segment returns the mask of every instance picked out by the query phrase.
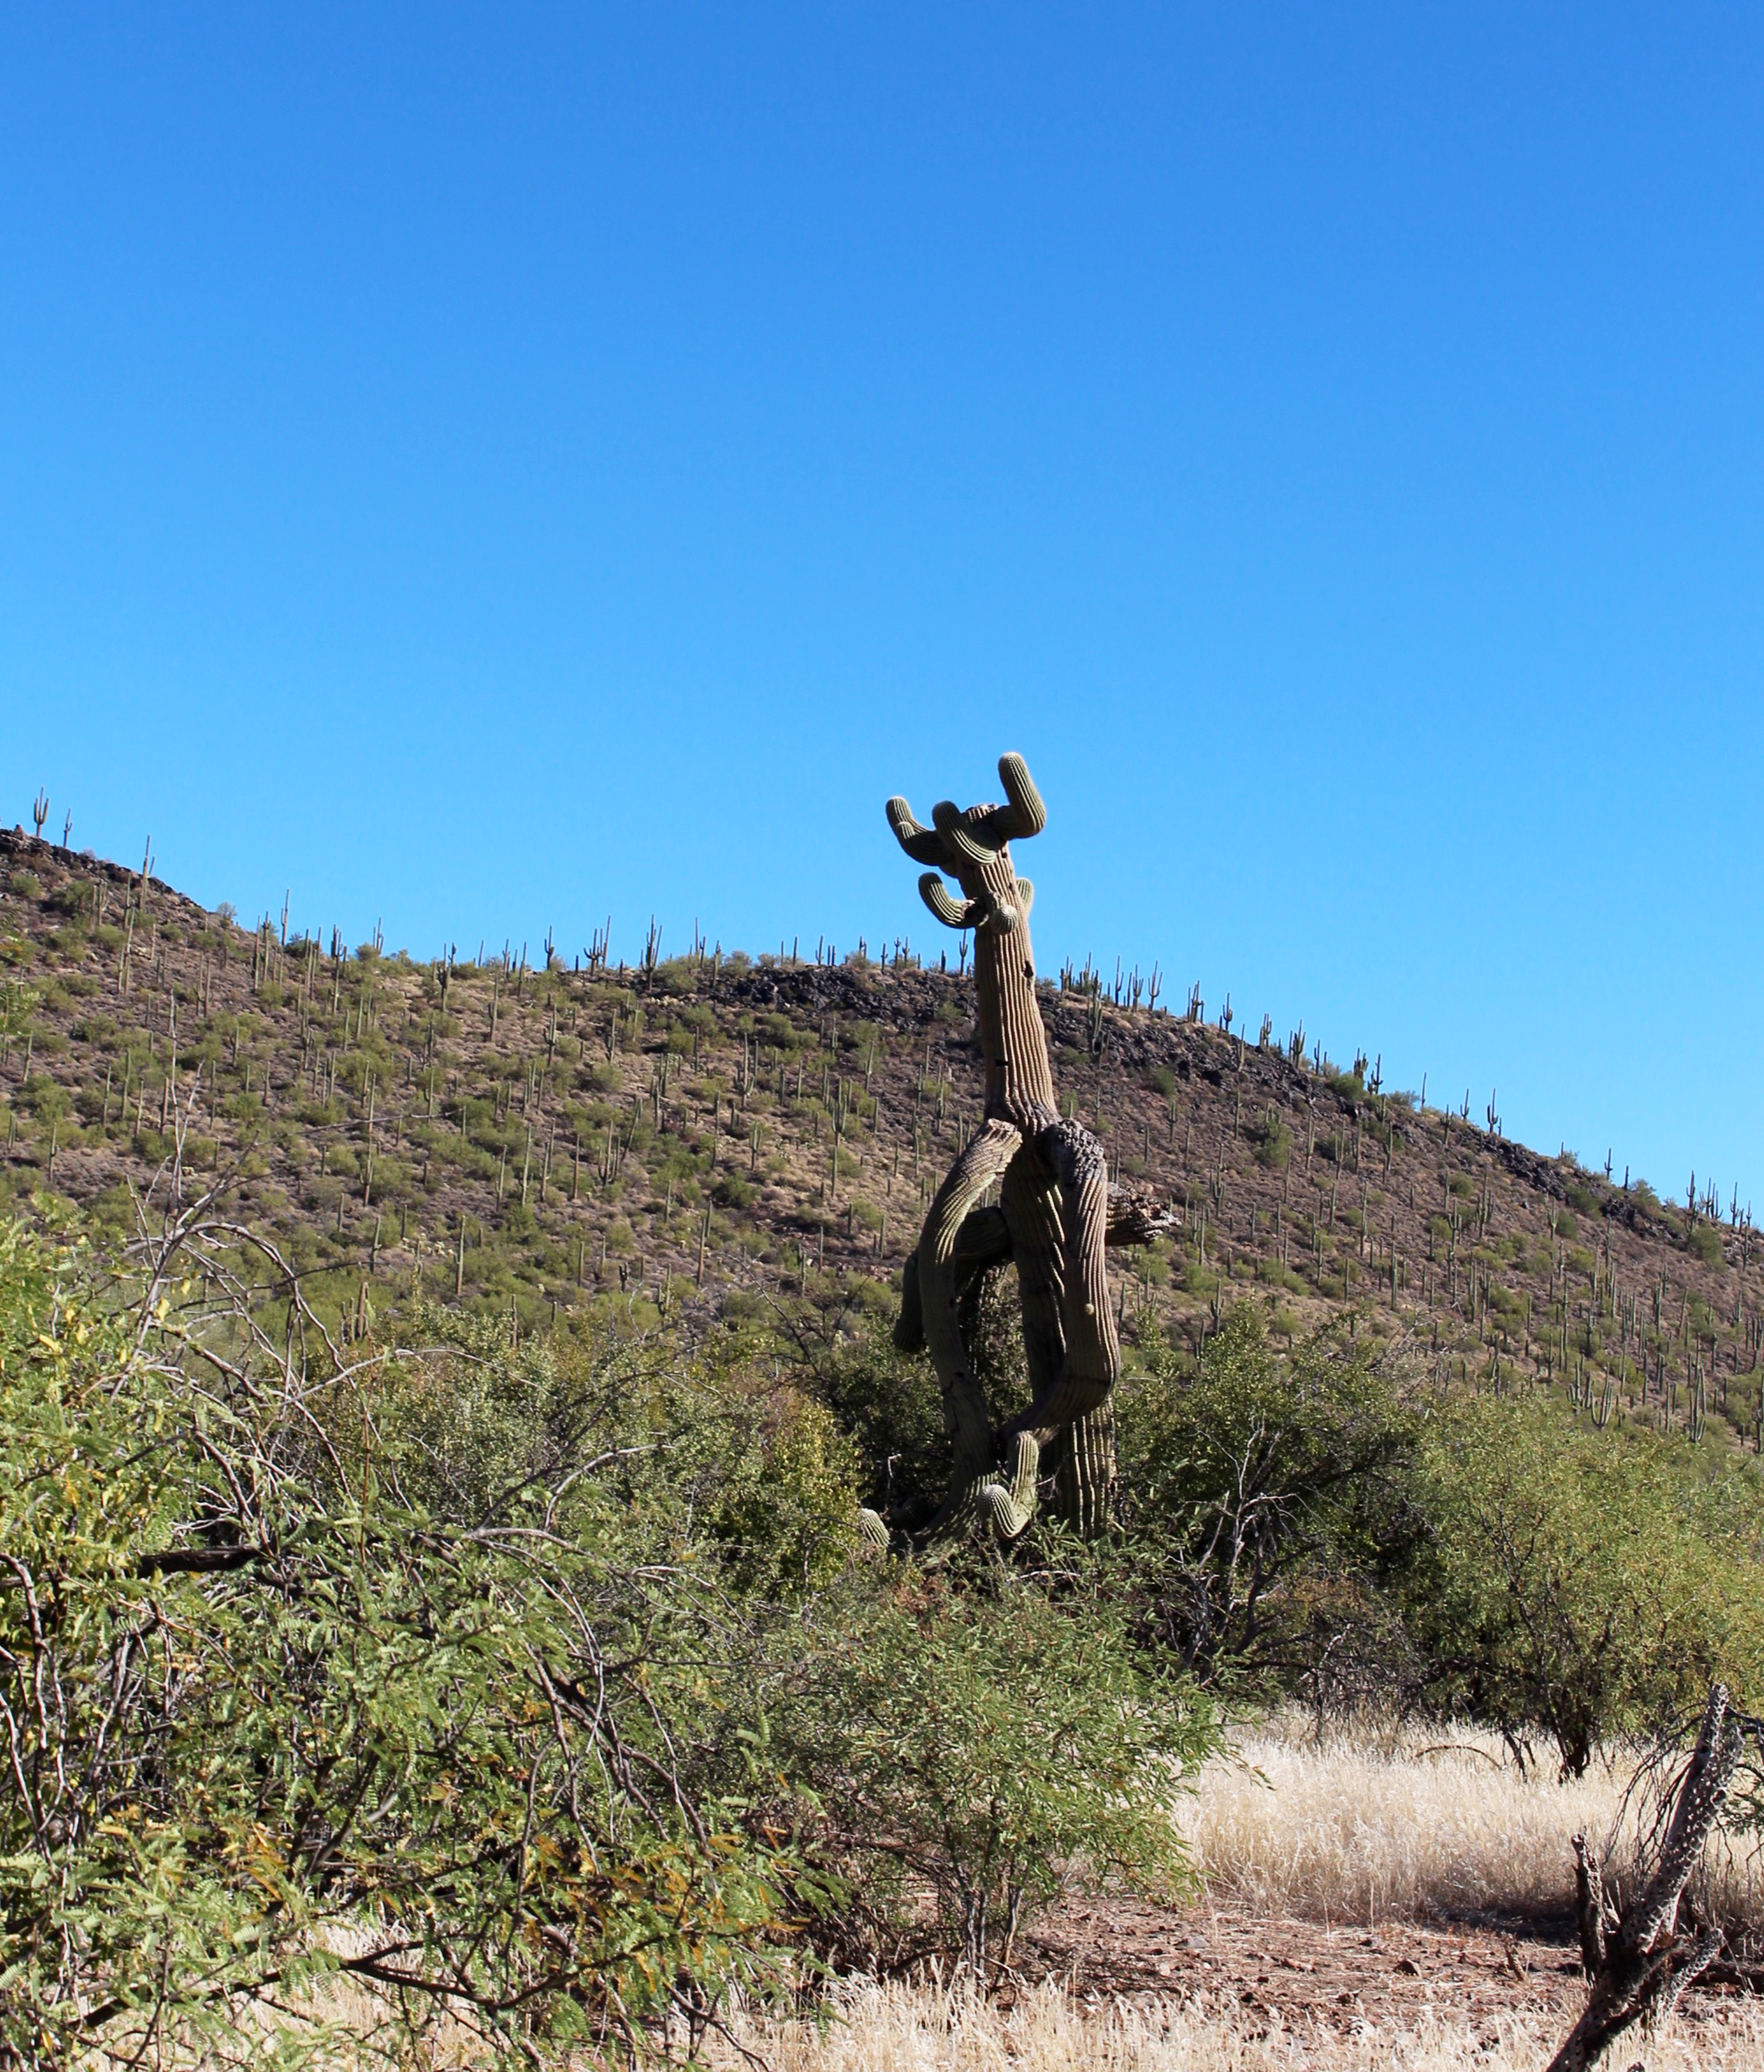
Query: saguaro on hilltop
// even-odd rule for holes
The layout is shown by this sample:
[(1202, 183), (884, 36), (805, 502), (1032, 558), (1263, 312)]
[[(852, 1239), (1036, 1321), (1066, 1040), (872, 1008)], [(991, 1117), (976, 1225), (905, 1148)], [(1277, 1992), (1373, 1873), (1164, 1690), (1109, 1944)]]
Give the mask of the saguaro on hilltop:
[[(896, 1342), (905, 1350), (927, 1344), (939, 1376), (956, 1458), (950, 1490), (927, 1533), (936, 1536), (983, 1517), (1005, 1539), (1021, 1534), (1034, 1514), (1042, 1473), (1053, 1475), (1061, 1515), (1088, 1535), (1105, 1521), (1115, 1468), (1112, 1394), (1120, 1371), (1120, 1350), (1109, 1305), (1104, 1257), (1109, 1213), (1108, 1172), (1102, 1145), (1088, 1130), (1058, 1114), (1028, 928), (1034, 886), (1015, 874), (1009, 843), (1036, 836), (1046, 824), (1046, 809), (1021, 755), (1005, 754), (998, 767), (1007, 804), (934, 807), (931, 828), (918, 823), (903, 798), (887, 801), (888, 821), (908, 856), (931, 867), (919, 881), (924, 902), (945, 926), (972, 931), (979, 1034), (985, 1076), (984, 1117), (932, 1202), (916, 1252), (907, 1261)], [(979, 1274), (1009, 1257), (1017, 1266), (1032, 1405), (996, 1432), (962, 1326), (960, 1299)], [(997, 1208), (977, 1207), (995, 1179), (1003, 1182)], [(942, 877), (954, 878), (963, 897), (952, 898)]]

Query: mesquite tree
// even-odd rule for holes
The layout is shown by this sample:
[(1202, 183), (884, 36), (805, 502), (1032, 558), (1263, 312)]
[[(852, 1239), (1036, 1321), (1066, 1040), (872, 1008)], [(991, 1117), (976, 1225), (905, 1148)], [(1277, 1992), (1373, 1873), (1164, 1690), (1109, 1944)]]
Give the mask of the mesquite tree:
[[(972, 933), (979, 1033), (985, 1073), (984, 1116), (933, 1200), (916, 1250), (907, 1264), (897, 1342), (905, 1350), (927, 1344), (938, 1374), (955, 1456), (951, 1488), (927, 1531), (935, 1536), (985, 1519), (1006, 1540), (1022, 1533), (1034, 1515), (1043, 1469), (1053, 1475), (1060, 1513), (1087, 1535), (1104, 1521), (1115, 1467), (1112, 1396), (1120, 1358), (1108, 1300), (1104, 1255), (1110, 1215), (1106, 1158), (1095, 1135), (1058, 1112), (1027, 925), (1034, 887), (1014, 872), (1009, 844), (1039, 833), (1046, 809), (1021, 755), (1005, 754), (998, 764), (1007, 804), (934, 807), (931, 828), (919, 824), (903, 798), (887, 801), (888, 821), (908, 856), (931, 867), (919, 881), (924, 902), (942, 923)], [(995, 1431), (963, 1325), (962, 1298), (980, 1274), (1008, 1256), (1017, 1267), (1031, 1406)], [(1002, 1182), (997, 1208), (977, 1207), (995, 1181)], [(952, 898), (944, 876), (956, 879), (962, 898)]]

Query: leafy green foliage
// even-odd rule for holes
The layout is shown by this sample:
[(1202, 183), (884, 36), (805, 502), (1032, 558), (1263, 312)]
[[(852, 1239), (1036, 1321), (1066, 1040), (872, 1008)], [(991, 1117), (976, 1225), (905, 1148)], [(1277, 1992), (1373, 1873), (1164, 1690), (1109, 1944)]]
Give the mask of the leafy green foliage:
[(1347, 1579), (1376, 1577), (1400, 1559), (1418, 1528), (1406, 1495), (1417, 1429), (1415, 1414), (1367, 1345), (1352, 1343), (1344, 1329), (1306, 1340), (1289, 1359), (1276, 1355), (1258, 1313), (1244, 1305), (1227, 1312), (1190, 1379), (1166, 1355), (1123, 1389), (1118, 1417), (1126, 1526), (1138, 1566), (1143, 1616), (1183, 1663), (1207, 1674), (1291, 1685), (1314, 1672), (1326, 1653), (1337, 1677), (1346, 1672), (1339, 1626), (1319, 1630), (1318, 1619), (1364, 1626), (1365, 1589)]
[[(322, 2002), (327, 1975), (350, 1974), (386, 2029), (414, 2041), (444, 2008), (511, 2062), (573, 2045), (631, 2048), (670, 2011), (702, 2017), (734, 1978), (763, 1984), (772, 1938), (820, 1890), (800, 1861), (745, 1824), (752, 1770), (726, 1700), (751, 1686), (751, 1630), (729, 1617), (717, 1563), (698, 1550), (678, 1492), (693, 1455), (646, 1486), (633, 1466), (666, 1451), (654, 1407), (458, 1344), (397, 1363), (275, 1368), (241, 1319), (192, 1313), (162, 1270), (128, 1311), (100, 1301), (79, 1261), (10, 1233), (0, 1255), (0, 1696), (18, 1788), (0, 1800), (0, 2050), (19, 2064), (74, 2062), (92, 2045), (151, 2049), (233, 2034), (253, 2005)], [(323, 2024), (282, 2028), (285, 2055), (319, 2049)], [(196, 1264), (187, 1231), (161, 1268)]]
[(1502, 1726), (1519, 1746), (1533, 1734), (1552, 1741), (1565, 1771), (1579, 1773), (1602, 1741), (1654, 1729), (1697, 1700), (1717, 1675), (1750, 1700), (1764, 1682), (1764, 1490), (1754, 1466), (1639, 1427), (1567, 1427), (1548, 1403), (1499, 1396), (1417, 1394), (1375, 1348), (1338, 1330), (1277, 1358), (1252, 1311), (1227, 1312), (1192, 1379), (1165, 1360), (1124, 1388), (1120, 1412), (1125, 1535), (1119, 1573), (1147, 1633), (1207, 1679), (1235, 1688), (1301, 1693), (1322, 1710), (1367, 1700), (1470, 1714)]
[(822, 1646), (779, 1714), (775, 1731), (815, 1800), (814, 1834), (845, 1885), (843, 1954), (897, 1965), (938, 1946), (952, 1947), (977, 1978), (1008, 1962), (1022, 1924), (1063, 1889), (1120, 1881), (1166, 1897), (1190, 1889), (1194, 1875), (1175, 1821), (1178, 1803), (1201, 1762), (1220, 1746), (1216, 1712), (1189, 1684), (1152, 1675), (1116, 1606), (1094, 1598), (1062, 1605), (1032, 1585), (1007, 1579), (957, 1595), (945, 1580), (910, 1575), (899, 1586), (844, 1610), (841, 1645)]
[(1178, 1889), (1188, 1873), (1170, 1815), (1173, 1795), (1218, 1738), (1212, 1709), (1183, 1682), (1154, 1675), (1116, 1608), (996, 1577), (958, 1594), (948, 1577), (854, 1569), (853, 1453), (833, 1411), (724, 1338), (689, 1355), (670, 1338), (512, 1342), (490, 1319), (419, 1311), (409, 1343), (343, 1352), (299, 1305), (281, 1327), (226, 1289), (241, 1266), (217, 1231), (187, 1219), (152, 1244), (144, 1280), (105, 1285), (80, 1252), (7, 1231), (0, 1250), (1, 1701), (27, 1790), (0, 1803), (0, 2052), (31, 2065), (77, 2062), (89, 2048), (197, 2053), (259, 2022), (290, 2063), (329, 2048), (323, 2012), (339, 1973), (357, 1993), (351, 2021), (398, 2050), (417, 2047), (443, 2013), (475, 2030), (497, 2061), (644, 2049), (660, 2024), (703, 2025), (731, 1984), (764, 1992), (809, 1922), (824, 1947), (882, 1956), (950, 1946), (984, 1976), (1036, 1907), (1074, 1881)]
[(1713, 1224), (1705, 1221), (1698, 1223), (1690, 1231), (1686, 1241), (1688, 1250), (1706, 1267), (1720, 1267), (1724, 1262), (1724, 1248), (1720, 1231)]
[(1687, 1445), (1640, 1431), (1564, 1429), (1545, 1406), (1474, 1398), (1457, 1402), (1431, 1421), (1415, 1490), (1429, 1527), (1425, 1548), (1401, 1585), (1407, 1618), (1428, 1660), (1428, 1694), (1435, 1704), (1498, 1722), (1516, 1737), (1537, 1729), (1553, 1740), (1565, 1773), (1581, 1774), (1602, 1740), (1651, 1729), (1698, 1702), (1717, 1675), (1748, 1700), (1764, 1688), (1764, 1615), (1759, 1606), (1761, 1508), (1756, 1475), (1738, 1461), (1713, 1466)]

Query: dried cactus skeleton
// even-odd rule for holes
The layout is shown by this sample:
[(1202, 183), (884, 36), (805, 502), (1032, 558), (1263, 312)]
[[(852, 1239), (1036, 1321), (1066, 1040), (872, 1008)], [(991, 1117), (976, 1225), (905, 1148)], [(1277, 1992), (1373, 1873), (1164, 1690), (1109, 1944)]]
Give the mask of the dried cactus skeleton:
[(1712, 1687), (1692, 1755), (1674, 1786), (1649, 1874), (1619, 1917), (1613, 1913), (1604, 1890), (1602, 1865), (1581, 1836), (1576, 1838), (1577, 1905), (1583, 1965), (1590, 1984), (1585, 2007), (1548, 2066), (1548, 2072), (1589, 2072), (1614, 2042), (1638, 2023), (1655, 2032), (1669, 2019), (1688, 1986), (1708, 1972), (1723, 1950), (1723, 1931), (1698, 1919), (1686, 1892), (1733, 1787), (1748, 1733), (1757, 1734), (1758, 1722), (1733, 1713), (1726, 1687), (1717, 1682)]
[[(1052, 1476), (1059, 1513), (1082, 1533), (1095, 1533), (1106, 1517), (1115, 1466), (1112, 1396), (1120, 1362), (1104, 1261), (1111, 1211), (1107, 1167), (1101, 1143), (1080, 1124), (1059, 1116), (1039, 1008), (1028, 923), (1034, 887), (1014, 872), (1009, 843), (1036, 836), (1046, 824), (1045, 808), (1021, 755), (1006, 754), (998, 765), (1007, 803), (960, 808), (947, 800), (934, 807), (931, 827), (921, 826), (903, 798), (887, 801), (887, 818), (903, 849), (928, 869), (919, 882), (926, 906), (947, 927), (972, 931), (985, 1092), (983, 1118), (933, 1200), (916, 1250), (907, 1262), (896, 1342), (907, 1350), (927, 1346), (938, 1374), (955, 1457), (950, 1490), (924, 1536), (934, 1538), (983, 1520), (1005, 1540), (1022, 1533), (1034, 1514), (1042, 1476)], [(978, 1275), (1008, 1257), (1016, 1264), (1031, 1405), (996, 1432), (963, 1326), (962, 1300)], [(1001, 1183), (997, 1207), (981, 1206), (994, 1182)], [(955, 879), (962, 898), (952, 898), (944, 877)]]

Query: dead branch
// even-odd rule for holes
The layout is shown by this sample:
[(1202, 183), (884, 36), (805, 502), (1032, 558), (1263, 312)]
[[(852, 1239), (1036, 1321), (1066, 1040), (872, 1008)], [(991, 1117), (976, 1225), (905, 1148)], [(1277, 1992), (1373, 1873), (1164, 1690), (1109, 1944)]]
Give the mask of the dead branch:
[(1654, 1869), (1618, 1921), (1608, 1926), (1601, 1870), (1581, 1838), (1576, 1839), (1581, 1953), (1592, 1977), (1585, 2008), (1550, 2064), (1549, 2072), (1588, 2072), (1614, 2041), (1639, 2021), (1655, 2028), (1668, 2018), (1684, 1991), (1719, 1955), (1723, 1939), (1718, 1930), (1680, 1931), (1679, 1915), (1684, 1890), (1723, 1806), (1741, 1753), (1742, 1731), (1729, 1716), (1728, 1690), (1718, 1682), (1712, 1688), (1700, 1732)]

